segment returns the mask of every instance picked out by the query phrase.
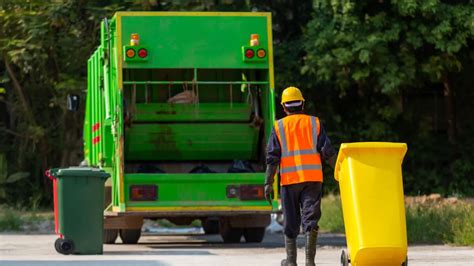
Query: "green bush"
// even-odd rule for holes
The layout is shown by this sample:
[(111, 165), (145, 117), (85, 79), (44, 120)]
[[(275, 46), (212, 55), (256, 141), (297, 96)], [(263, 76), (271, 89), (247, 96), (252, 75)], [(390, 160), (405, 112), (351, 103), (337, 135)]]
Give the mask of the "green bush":
[(454, 218), (451, 223), (452, 237), (452, 243), (458, 245), (465, 245), (474, 246), (474, 205), (466, 205), (459, 208), (459, 216)]
[(453, 204), (441, 202), (439, 203), (415, 204), (406, 207), (407, 233), (409, 243), (444, 244), (467, 245), (474, 246), (474, 207), (472, 204), (461, 202)]
[(0, 214), (0, 231), (19, 231), (21, 227), (22, 222), (20, 216), (16, 213), (9, 209), (2, 210), (2, 214)]
[(454, 215), (453, 210), (447, 208), (442, 210), (431, 206), (415, 206), (411, 207), (407, 207), (406, 211), (407, 229), (408, 241), (411, 243), (419, 243), (442, 244), (445, 238), (450, 235), (450, 220)]
[(320, 231), (324, 232), (339, 233), (344, 233), (344, 223), (342, 213), (342, 209), (340, 199), (339, 197), (331, 194), (323, 198), (322, 203), (321, 210), (322, 208), (322, 214), (320, 222), (319, 220)]
[(5, 231), (39, 231), (43, 232), (47, 231), (51, 231), (54, 223), (54, 214), (49, 211), (42, 211), (42, 212), (27, 210), (19, 210), (4, 206), (0, 206), (0, 232)]
[[(441, 201), (437, 203), (414, 203), (406, 206), (407, 237), (409, 244), (448, 244), (474, 246), (474, 205), (462, 201), (452, 204)], [(344, 224), (340, 199), (339, 197), (332, 194), (323, 198), (322, 207), (322, 216), (319, 224), (321, 232), (344, 233)]]

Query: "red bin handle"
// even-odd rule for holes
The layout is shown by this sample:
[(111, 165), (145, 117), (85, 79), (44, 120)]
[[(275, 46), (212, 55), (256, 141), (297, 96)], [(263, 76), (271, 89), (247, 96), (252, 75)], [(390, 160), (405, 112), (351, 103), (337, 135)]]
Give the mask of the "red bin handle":
[(54, 180), (54, 176), (51, 175), (51, 171), (50, 170), (46, 170), (45, 173), (45, 174), (50, 180)]

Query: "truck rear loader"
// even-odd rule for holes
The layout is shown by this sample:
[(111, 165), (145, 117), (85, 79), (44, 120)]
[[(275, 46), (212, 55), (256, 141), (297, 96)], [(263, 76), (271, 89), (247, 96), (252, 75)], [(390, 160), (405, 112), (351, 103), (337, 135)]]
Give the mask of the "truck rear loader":
[(219, 233), (225, 242), (239, 242), (243, 236), (246, 242), (261, 242), (270, 219), (270, 214), (278, 209), (277, 194), (270, 205), (264, 198), (265, 146), (273, 125), (275, 113), (271, 17), (269, 13), (197, 12), (117, 12), (113, 18), (101, 21), (100, 44), (88, 61), (88, 81), (84, 128), (84, 147), (85, 161), (89, 166), (98, 167), (112, 175), (106, 183), (106, 199), (104, 227), (104, 243), (114, 243), (119, 234), (124, 243), (135, 243), (139, 240), (143, 219), (166, 219), (178, 225), (186, 225), (197, 219), (201, 221), (206, 233)]

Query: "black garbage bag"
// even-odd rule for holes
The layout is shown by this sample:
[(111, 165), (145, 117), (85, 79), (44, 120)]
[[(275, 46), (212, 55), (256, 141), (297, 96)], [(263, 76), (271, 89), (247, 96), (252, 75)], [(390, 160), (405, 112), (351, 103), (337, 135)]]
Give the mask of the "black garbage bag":
[(192, 173), (216, 173), (216, 172), (212, 170), (208, 167), (205, 165), (201, 164), (201, 165), (195, 167), (189, 172)]
[(234, 160), (232, 166), (229, 168), (228, 173), (252, 173), (256, 171), (252, 168), (252, 167), (250, 162), (248, 161), (238, 160)]
[(166, 172), (155, 165), (151, 164), (140, 164), (137, 169), (137, 173), (164, 173)]

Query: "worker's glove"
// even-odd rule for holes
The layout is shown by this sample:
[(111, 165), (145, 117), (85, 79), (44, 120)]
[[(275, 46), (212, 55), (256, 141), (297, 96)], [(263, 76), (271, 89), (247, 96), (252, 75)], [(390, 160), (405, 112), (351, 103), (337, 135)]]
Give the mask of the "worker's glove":
[(277, 167), (278, 166), (272, 165), (267, 165), (265, 180), (265, 185), (264, 189), (265, 199), (270, 203), (268, 204), (272, 205), (272, 197), (273, 189), (274, 177), (276, 173)]
[(265, 199), (270, 203), (268, 204), (272, 205), (272, 200), (273, 186), (270, 184), (265, 184)]

